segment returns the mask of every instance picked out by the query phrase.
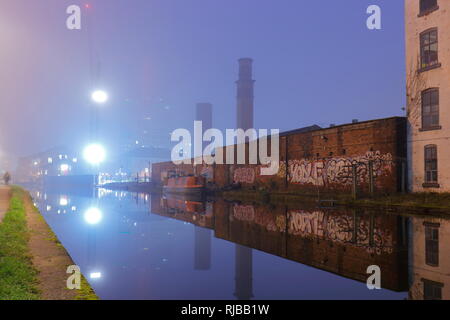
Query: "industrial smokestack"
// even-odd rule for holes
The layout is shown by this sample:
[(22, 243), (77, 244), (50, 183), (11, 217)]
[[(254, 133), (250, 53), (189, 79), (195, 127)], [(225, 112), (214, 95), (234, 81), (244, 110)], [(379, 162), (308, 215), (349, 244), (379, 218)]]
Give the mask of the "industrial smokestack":
[(212, 104), (210, 103), (198, 103), (196, 106), (196, 121), (202, 121), (203, 129), (205, 131), (212, 128)]
[(237, 128), (246, 130), (254, 127), (253, 116), (254, 118), (254, 82), (255, 82), (252, 78), (252, 66), (253, 60), (249, 58), (243, 58), (239, 60), (239, 78), (236, 82), (237, 86)]
[[(196, 108), (196, 112), (195, 121), (202, 121), (202, 130), (203, 128), (202, 137), (206, 130), (213, 128), (212, 127), (212, 107), (213, 107), (211, 103), (197, 103)], [(207, 142), (203, 142), (202, 149), (201, 151), (205, 149), (205, 148), (208, 144)], [(196, 153), (194, 157), (199, 157), (202, 155), (200, 151), (197, 155)]]

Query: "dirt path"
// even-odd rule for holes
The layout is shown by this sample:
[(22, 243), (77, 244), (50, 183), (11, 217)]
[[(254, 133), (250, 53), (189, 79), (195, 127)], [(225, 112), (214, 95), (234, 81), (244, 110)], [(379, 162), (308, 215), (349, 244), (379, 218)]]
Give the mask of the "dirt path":
[(10, 198), (11, 196), (11, 192), (10, 187), (6, 186), (0, 186), (0, 223), (3, 219), (3, 218), (9, 207)]
[(24, 198), (24, 202), (27, 215), (27, 223), (30, 230), (30, 236), (29, 245), (32, 257), (33, 264), (39, 272), (38, 278), (40, 283), (39, 288), (42, 294), (42, 299), (47, 300), (69, 300), (74, 299), (77, 294), (77, 290), (71, 290), (67, 289), (66, 284), (67, 278), (71, 275), (66, 273), (67, 267), (74, 264), (64, 248), (59, 244), (42, 216), (35, 210), (29, 195), (25, 193)]

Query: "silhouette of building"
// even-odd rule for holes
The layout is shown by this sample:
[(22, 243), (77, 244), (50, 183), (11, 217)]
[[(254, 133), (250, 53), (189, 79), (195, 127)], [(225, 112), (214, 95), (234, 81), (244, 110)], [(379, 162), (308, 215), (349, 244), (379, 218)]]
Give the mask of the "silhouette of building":
[(246, 130), (254, 127), (254, 84), (255, 82), (252, 78), (252, 66), (253, 60), (249, 58), (243, 58), (239, 60), (239, 78), (236, 82), (237, 86), (237, 128)]
[(209, 270), (211, 267), (211, 244), (212, 230), (195, 226), (194, 229), (195, 248), (194, 255), (194, 270)]

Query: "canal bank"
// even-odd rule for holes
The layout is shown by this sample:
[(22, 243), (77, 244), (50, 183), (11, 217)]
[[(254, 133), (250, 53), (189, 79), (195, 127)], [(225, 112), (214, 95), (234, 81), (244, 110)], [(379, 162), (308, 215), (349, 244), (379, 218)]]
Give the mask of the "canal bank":
[(9, 206), (0, 225), (0, 300), (91, 300), (97, 298), (91, 287), (83, 277), (80, 290), (68, 290), (66, 283), (69, 276), (66, 272), (68, 266), (75, 264), (70, 257), (33, 203), (29, 194), (21, 188), (15, 186), (10, 188), (4, 188), (0, 190), (3, 207), (9, 197)]
[(372, 197), (361, 197), (357, 199), (353, 199), (351, 195), (345, 194), (312, 194), (288, 192), (275, 192), (248, 190), (240, 189), (242, 190), (227, 191), (221, 192), (221, 197), (230, 201), (250, 201), (258, 203), (289, 203), (293, 204), (300, 203), (314, 203), (320, 206), (341, 206), (379, 209), (388, 212), (406, 211), (416, 214), (427, 214), (448, 215), (450, 211), (450, 194), (446, 193), (404, 193), (406, 194), (397, 193), (389, 195), (379, 195)]

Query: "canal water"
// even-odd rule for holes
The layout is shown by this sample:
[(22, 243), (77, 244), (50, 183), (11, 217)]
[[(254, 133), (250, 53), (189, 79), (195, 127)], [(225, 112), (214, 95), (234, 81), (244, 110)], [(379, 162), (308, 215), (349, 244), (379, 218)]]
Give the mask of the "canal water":
[[(336, 208), (320, 208), (313, 206), (264, 205), (228, 202), (221, 200), (205, 202), (200, 200), (123, 192), (101, 189), (93, 195), (89, 192), (61, 192), (46, 190), (32, 191), (33, 199), (46, 220), (101, 299), (403, 299), (444, 298), (447, 286), (445, 272), (439, 265), (439, 241), (446, 236), (445, 228), (447, 222), (437, 218), (394, 215), (383, 212)], [(366, 269), (370, 266), (379, 266), (382, 290), (369, 290), (366, 283), (369, 276)]]

